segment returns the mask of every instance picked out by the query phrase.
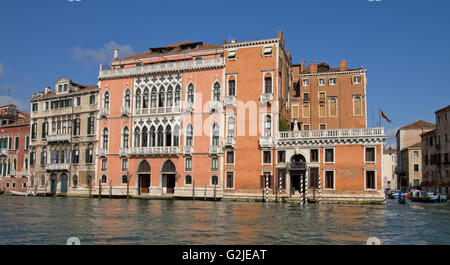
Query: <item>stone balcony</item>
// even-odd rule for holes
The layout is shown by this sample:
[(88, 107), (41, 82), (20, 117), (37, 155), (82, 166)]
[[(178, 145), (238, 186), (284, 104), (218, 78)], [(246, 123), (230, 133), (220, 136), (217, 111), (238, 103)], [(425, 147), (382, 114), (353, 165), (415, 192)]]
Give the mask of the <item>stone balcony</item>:
[(16, 176), (17, 178), (17, 171), (12, 169), (10, 170), (10, 174), (8, 175), (12, 176)]
[(218, 154), (220, 151), (220, 147), (217, 145), (212, 145), (210, 146), (209, 147), (209, 152), (210, 156), (212, 154)]
[(220, 111), (221, 109), (221, 103), (219, 101), (213, 100), (215, 101), (211, 101), (210, 100), (209, 105), (210, 112), (215, 111)]
[(376, 143), (384, 141), (386, 139), (386, 135), (384, 133), (384, 128), (352, 128), (348, 129), (339, 129), (319, 130), (297, 131), (291, 131), (279, 132), (276, 141), (276, 145), (288, 145), (304, 143), (316, 143), (316, 144), (324, 142), (328, 143), (337, 142), (367, 142)]
[(223, 146), (226, 147), (230, 147), (235, 148), (236, 141), (235, 137), (225, 137), (223, 140)]
[(183, 154), (185, 155), (192, 154), (193, 152), (193, 146), (183, 146)]
[(105, 117), (109, 115), (109, 108), (101, 108), (99, 111), (99, 113), (101, 117)]
[(20, 175), (23, 176), (28, 176), (28, 169), (22, 169), (24, 170), (20, 171)]
[(128, 154), (131, 155), (177, 155), (181, 152), (179, 152), (180, 148), (178, 147), (133, 147), (128, 149)]
[(46, 168), (47, 171), (69, 171), (71, 166), (71, 164), (67, 163), (62, 163), (60, 164), (46, 164), (45, 168)]
[(100, 148), (99, 151), (98, 155), (100, 156), (98, 157), (106, 157), (108, 153), (108, 150), (105, 148)]
[(210, 58), (199, 60), (189, 60), (174, 62), (169, 62), (146, 65), (133, 67), (129, 67), (117, 69), (103, 69), (104, 67), (99, 71), (99, 79), (101, 80), (106, 79), (138, 77), (156, 73), (167, 73), (185, 71), (203, 70), (220, 68), (225, 67), (224, 58), (220, 57)]
[(123, 157), (128, 155), (130, 151), (129, 148), (120, 148), (119, 150), (119, 154), (122, 158)]
[(225, 107), (232, 108), (236, 108), (237, 103), (236, 98), (236, 96), (225, 96), (223, 100), (224, 103), (223, 103)]
[(187, 112), (193, 112), (194, 108), (194, 103), (192, 102), (184, 102), (183, 106), (186, 113)]
[(8, 151), (5, 149), (0, 149), (0, 157), (7, 157), (8, 155)]
[(273, 147), (274, 143), (274, 141), (272, 137), (269, 137), (263, 136), (259, 138), (259, 146), (263, 148), (269, 147)]
[(273, 93), (265, 93), (260, 95), (260, 104), (265, 104), (274, 102), (273, 101)]
[(127, 106), (122, 106), (121, 109), (121, 115), (125, 116), (129, 116), (131, 113), (131, 107)]
[(69, 134), (62, 134), (58, 135), (47, 135), (47, 137), (46, 138), (48, 143), (55, 142), (70, 142), (71, 140), (71, 135)]

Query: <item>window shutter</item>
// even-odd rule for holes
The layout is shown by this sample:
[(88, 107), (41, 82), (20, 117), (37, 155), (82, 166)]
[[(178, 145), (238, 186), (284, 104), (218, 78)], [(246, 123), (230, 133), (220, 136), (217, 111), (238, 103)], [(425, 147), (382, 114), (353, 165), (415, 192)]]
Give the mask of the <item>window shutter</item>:
[(85, 163), (88, 164), (89, 162), (89, 149), (86, 149), (85, 154)]
[(90, 132), (91, 129), (91, 125), (90, 127), (91, 123), (91, 117), (88, 117), (87, 124), (87, 133), (88, 135), (91, 134), (91, 130)]

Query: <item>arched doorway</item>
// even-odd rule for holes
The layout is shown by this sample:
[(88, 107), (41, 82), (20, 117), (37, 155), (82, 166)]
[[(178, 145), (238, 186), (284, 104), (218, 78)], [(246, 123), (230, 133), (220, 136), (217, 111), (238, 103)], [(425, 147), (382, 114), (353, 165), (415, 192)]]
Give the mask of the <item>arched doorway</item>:
[(145, 160), (139, 164), (139, 165), (137, 173), (138, 178), (139, 192), (139, 196), (143, 193), (149, 193), (149, 189), (151, 184), (151, 168), (149, 163)]
[(166, 193), (173, 194), (174, 192), (175, 185), (176, 179), (176, 169), (175, 165), (171, 160), (167, 160), (163, 165), (161, 171), (162, 177), (163, 191), (165, 190)]
[(50, 193), (56, 193), (57, 183), (57, 178), (56, 174), (52, 174), (50, 178)]
[(66, 173), (62, 174), (60, 178), (61, 178), (61, 183), (60, 192), (63, 193), (67, 193), (68, 185), (68, 178), (66, 174), (64, 174)]
[(301, 192), (301, 183), (303, 180), (303, 193), (305, 192), (306, 186), (306, 160), (304, 156), (300, 154), (297, 154), (293, 156), (292, 155), (289, 166), (291, 182), (291, 188), (294, 192), (297, 191)]

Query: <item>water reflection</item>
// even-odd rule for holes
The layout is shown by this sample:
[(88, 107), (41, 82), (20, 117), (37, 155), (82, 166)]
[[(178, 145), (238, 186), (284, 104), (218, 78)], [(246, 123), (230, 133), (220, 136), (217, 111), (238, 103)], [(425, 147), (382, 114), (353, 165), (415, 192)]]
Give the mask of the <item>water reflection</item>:
[(81, 238), (81, 244), (276, 244), (364, 244), (369, 237), (379, 237), (383, 244), (450, 244), (450, 204), (419, 204), (401, 205), (391, 200), (385, 205), (309, 205), (301, 207), (297, 204), (274, 204), (230, 202), (180, 201), (148, 200), (122, 200), (71, 198), (28, 198), (5, 196), (0, 196), (0, 244), (65, 244), (67, 238), (74, 236)]

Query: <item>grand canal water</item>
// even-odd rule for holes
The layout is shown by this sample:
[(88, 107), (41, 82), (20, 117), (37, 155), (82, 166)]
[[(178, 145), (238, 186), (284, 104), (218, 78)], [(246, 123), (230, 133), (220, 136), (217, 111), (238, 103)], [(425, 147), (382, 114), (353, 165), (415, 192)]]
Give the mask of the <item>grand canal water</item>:
[(82, 244), (314, 244), (365, 244), (369, 237), (378, 237), (383, 244), (450, 244), (450, 204), (419, 204), (401, 205), (394, 201), (388, 201), (386, 205), (336, 205), (332, 204), (310, 205), (302, 208), (297, 204), (266, 204), (261, 203), (155, 200), (92, 199), (80, 198), (35, 198), (0, 196), (0, 244), (52, 244), (63, 245), (69, 237), (78, 237)]

